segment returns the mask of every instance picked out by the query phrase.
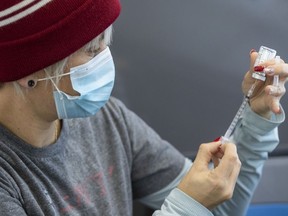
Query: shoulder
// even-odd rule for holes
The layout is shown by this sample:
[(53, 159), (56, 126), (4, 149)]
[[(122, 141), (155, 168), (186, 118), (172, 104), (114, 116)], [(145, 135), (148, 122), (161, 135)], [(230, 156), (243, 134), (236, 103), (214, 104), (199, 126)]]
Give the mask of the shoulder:
[(92, 118), (102, 121), (102, 123), (111, 123), (112, 120), (114, 125), (116, 123), (121, 124), (129, 124), (130, 121), (135, 121), (138, 117), (135, 113), (128, 108), (122, 101), (114, 97), (110, 97), (109, 101), (103, 106), (99, 112)]
[(110, 97), (109, 101), (107, 103), (103, 108), (103, 110), (109, 110), (109, 111), (114, 113), (123, 114), (123, 112), (127, 112), (128, 110), (128, 109), (124, 103), (120, 100), (114, 97)]

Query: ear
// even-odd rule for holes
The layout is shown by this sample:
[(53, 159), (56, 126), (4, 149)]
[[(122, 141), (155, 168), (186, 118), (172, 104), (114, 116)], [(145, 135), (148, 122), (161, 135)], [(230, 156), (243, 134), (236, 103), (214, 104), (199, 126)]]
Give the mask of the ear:
[(34, 88), (37, 84), (37, 80), (34, 76), (30, 75), (28, 76), (27, 76), (18, 80), (17, 79), (17, 83), (21, 86), (25, 88)]

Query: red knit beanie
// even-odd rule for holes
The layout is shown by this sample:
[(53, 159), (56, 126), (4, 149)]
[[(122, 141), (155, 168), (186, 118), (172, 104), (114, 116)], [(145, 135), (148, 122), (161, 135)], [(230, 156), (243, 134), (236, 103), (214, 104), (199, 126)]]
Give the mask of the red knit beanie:
[(101, 33), (114, 22), (120, 12), (120, 4), (119, 0), (1, 0), (0, 7), (0, 82), (15, 81), (44, 68), (68, 56), (83, 46)]

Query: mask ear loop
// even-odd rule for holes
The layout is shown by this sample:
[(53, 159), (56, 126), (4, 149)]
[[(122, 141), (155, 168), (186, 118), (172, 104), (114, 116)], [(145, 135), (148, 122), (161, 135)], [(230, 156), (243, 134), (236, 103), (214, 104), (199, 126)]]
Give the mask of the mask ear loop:
[(52, 76), (52, 77), (45, 71), (47, 76), (49, 77), (45, 78), (39, 79), (36, 81), (41, 81), (50, 80), (54, 86), (55, 88), (61, 96), (60, 97), (61, 100), (63, 100), (63, 95), (60, 90), (57, 86), (53, 79), (54, 78), (56, 78), (56, 76)]

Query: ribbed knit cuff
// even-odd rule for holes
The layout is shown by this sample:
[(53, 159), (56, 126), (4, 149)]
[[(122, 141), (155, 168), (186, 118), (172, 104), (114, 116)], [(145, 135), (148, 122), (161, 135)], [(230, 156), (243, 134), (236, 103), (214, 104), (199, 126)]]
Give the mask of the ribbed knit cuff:
[(247, 106), (244, 113), (243, 118), (243, 125), (244, 125), (252, 131), (257, 134), (262, 135), (266, 134), (267, 132), (271, 131), (282, 123), (285, 119), (285, 113), (282, 107), (280, 105), (281, 113), (277, 115), (275, 114), (273, 114), (269, 120), (258, 115), (254, 112), (253, 112), (249, 106)]
[(176, 188), (172, 190), (170, 194), (167, 198), (167, 200), (171, 205), (171, 206), (175, 212), (182, 216), (213, 216), (213, 214), (206, 208), (201, 204), (180, 190)]

